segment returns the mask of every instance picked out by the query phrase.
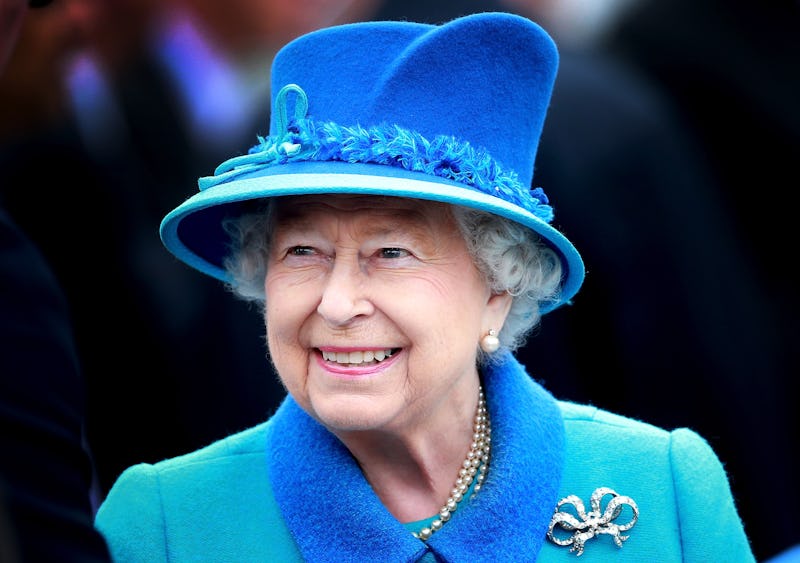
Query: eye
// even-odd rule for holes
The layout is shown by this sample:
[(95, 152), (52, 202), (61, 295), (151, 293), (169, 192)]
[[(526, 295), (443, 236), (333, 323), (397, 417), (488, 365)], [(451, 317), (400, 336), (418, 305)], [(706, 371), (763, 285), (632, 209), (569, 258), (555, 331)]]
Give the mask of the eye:
[(313, 255), (315, 251), (314, 251), (313, 247), (307, 246), (296, 246), (289, 248), (287, 252), (287, 256), (309, 256)]
[(386, 259), (393, 259), (402, 258), (406, 257), (410, 255), (409, 251), (401, 248), (381, 248), (379, 252), (380, 257)]

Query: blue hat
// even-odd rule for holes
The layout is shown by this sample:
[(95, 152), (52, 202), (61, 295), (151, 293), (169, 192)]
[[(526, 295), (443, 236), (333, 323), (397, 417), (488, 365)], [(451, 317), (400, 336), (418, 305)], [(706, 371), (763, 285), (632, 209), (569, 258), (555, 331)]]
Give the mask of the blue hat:
[(199, 178), (199, 191), (163, 218), (160, 232), (163, 243), (176, 257), (202, 272), (231, 283), (222, 265), (230, 241), (222, 226), (223, 218), (243, 213), (247, 201), (285, 195), (332, 193), (351, 193), (396, 196), (445, 202), (488, 211), (525, 225), (543, 237), (560, 255), (564, 268), (561, 301), (543, 306), (544, 313), (572, 299), (584, 279), (584, 265), (578, 252), (561, 233), (550, 225), (554, 213), (542, 188), (531, 189), (535, 157), (558, 66), (557, 48), (544, 30), (528, 19), (507, 13), (482, 13), (465, 16), (439, 26), (401, 21), (352, 23), (314, 31), (290, 42), (277, 53), (272, 66), (272, 104), (270, 132), (245, 154), (222, 163), (212, 176)]

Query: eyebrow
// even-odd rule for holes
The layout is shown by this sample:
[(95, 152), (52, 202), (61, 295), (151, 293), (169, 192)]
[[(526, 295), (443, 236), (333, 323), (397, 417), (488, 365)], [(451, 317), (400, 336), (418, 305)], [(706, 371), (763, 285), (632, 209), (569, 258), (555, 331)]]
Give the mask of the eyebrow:
[[(395, 210), (398, 212), (390, 216), (388, 215), (378, 221), (370, 221), (359, 226), (359, 234), (366, 237), (373, 237), (390, 236), (398, 234), (403, 235), (408, 240), (415, 244), (434, 242), (435, 243), (431, 220), (427, 217), (421, 221), (413, 221), (414, 216), (424, 217), (413, 210)], [(316, 223), (301, 211), (297, 212), (292, 211), (281, 215), (277, 218), (275, 225), (285, 232), (312, 232), (317, 230)], [(408, 228), (411, 224), (415, 228)]]

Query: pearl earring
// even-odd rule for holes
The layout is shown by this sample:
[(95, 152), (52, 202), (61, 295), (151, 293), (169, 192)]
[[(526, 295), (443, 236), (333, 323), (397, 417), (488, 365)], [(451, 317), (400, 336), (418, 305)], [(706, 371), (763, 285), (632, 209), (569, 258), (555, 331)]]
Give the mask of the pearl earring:
[(494, 329), (489, 329), (488, 334), (483, 337), (480, 342), (480, 346), (484, 353), (490, 354), (494, 352), (499, 348), (500, 344), (499, 340)]

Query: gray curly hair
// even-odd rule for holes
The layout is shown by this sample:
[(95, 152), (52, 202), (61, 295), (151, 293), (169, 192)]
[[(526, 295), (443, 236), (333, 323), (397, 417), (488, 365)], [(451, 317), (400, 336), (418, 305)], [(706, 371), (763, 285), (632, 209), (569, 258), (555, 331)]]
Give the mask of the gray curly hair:
[[(508, 293), (513, 299), (507, 319), (499, 334), (501, 347), (513, 351), (523, 345), (529, 334), (541, 319), (541, 305), (558, 301), (562, 278), (562, 265), (557, 253), (532, 230), (511, 220), (480, 210), (452, 205), (450, 209), (478, 269), (484, 276), (491, 290), (496, 293)], [(227, 287), (238, 297), (258, 305), (263, 313), (266, 302), (264, 283), (274, 223), (272, 199), (261, 201), (256, 209), (225, 222), (225, 229), (230, 237), (230, 253), (223, 264), (231, 280)], [(478, 361), (482, 366), (491, 361), (493, 354), (487, 354), (479, 349)]]

